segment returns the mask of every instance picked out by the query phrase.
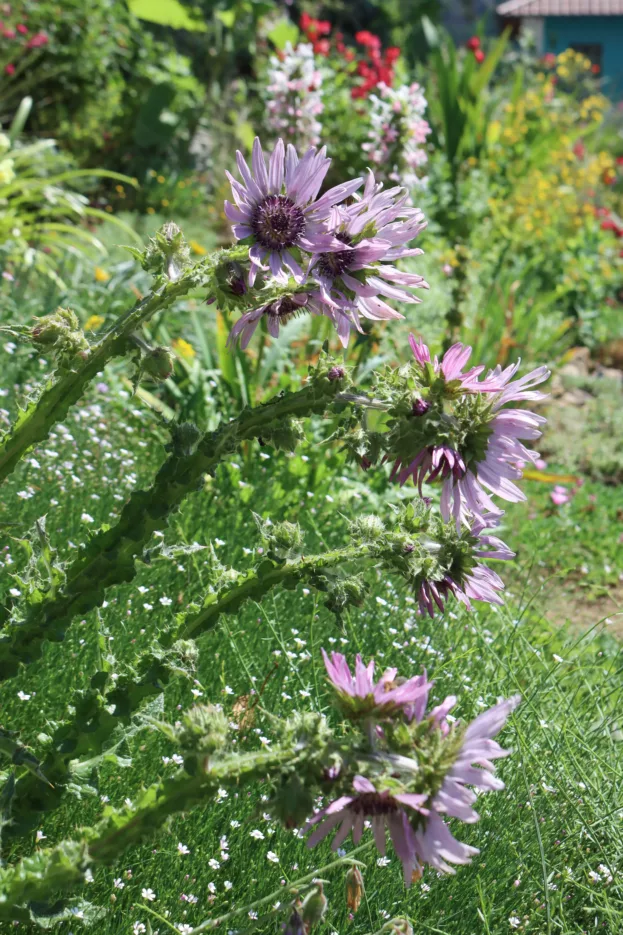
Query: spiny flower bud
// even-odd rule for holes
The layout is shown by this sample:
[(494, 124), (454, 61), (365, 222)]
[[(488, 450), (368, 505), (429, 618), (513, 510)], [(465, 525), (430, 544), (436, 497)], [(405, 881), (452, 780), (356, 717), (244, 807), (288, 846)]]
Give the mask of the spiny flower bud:
[(382, 520), (374, 514), (357, 517), (350, 523), (351, 533), (365, 542), (374, 541), (381, 539), (385, 532), (385, 526)]
[(164, 346), (157, 346), (144, 354), (140, 362), (140, 372), (147, 375), (155, 382), (163, 382), (173, 375), (174, 367), (174, 356), (170, 349)]
[(179, 227), (172, 222), (167, 222), (155, 234), (141, 258), (143, 269), (154, 272), (164, 272), (168, 279), (172, 281), (179, 279), (190, 259), (190, 250)]
[(210, 754), (220, 749), (226, 744), (228, 736), (228, 725), (226, 716), (220, 708), (214, 705), (203, 705), (199, 704), (192, 707), (184, 716), (181, 727), (178, 732), (177, 739), (183, 749), (199, 754)]
[(80, 326), (80, 322), (74, 312), (67, 308), (58, 307), (55, 312), (38, 318), (36, 325), (30, 330), (30, 339), (37, 346), (52, 348), (62, 358), (68, 360), (79, 355), (87, 356), (89, 345)]
[(308, 894), (303, 902), (302, 911), (302, 917), (305, 929), (305, 933), (308, 933), (312, 927), (318, 924), (322, 919), (327, 908), (328, 903), (323, 891), (323, 884), (318, 882), (315, 889)]
[(345, 377), (346, 371), (345, 367), (339, 366), (333, 366), (328, 370), (327, 374), (327, 378), (331, 381), (339, 380)]
[(346, 875), (345, 884), (346, 902), (349, 909), (354, 913), (358, 911), (361, 901), (363, 893), (363, 877), (358, 867), (354, 864), (348, 871)]

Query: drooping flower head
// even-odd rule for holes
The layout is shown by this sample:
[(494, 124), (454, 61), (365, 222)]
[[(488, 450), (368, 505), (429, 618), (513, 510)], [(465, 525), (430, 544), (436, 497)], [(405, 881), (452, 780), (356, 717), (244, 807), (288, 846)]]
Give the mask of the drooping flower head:
[(387, 298), (406, 303), (417, 303), (421, 301), (409, 290), (429, 287), (422, 276), (397, 269), (394, 262), (403, 257), (422, 253), (421, 249), (407, 247), (426, 226), (422, 211), (406, 206), (407, 193), (398, 186), (385, 191), (369, 170), (362, 198), (350, 205), (336, 207), (331, 214), (330, 226), (336, 237), (344, 245), (342, 250), (316, 254), (309, 264), (317, 285), (316, 291), (310, 290), (311, 307), (329, 309), (322, 312), (334, 318), (342, 342), (346, 347), (351, 326), (361, 330), (360, 317), (380, 321), (404, 317), (385, 302)]
[(354, 844), (359, 844), (366, 820), (370, 821), (378, 850), (384, 855), (388, 829), (395, 850), (402, 863), (406, 886), (421, 875), (421, 865), (427, 863), (440, 872), (454, 873), (452, 864), (467, 864), (479, 850), (459, 842), (451, 833), (442, 816), (453, 817), (467, 823), (476, 823), (480, 817), (473, 807), (477, 796), (470, 786), (481, 792), (503, 789), (505, 784), (495, 775), (494, 760), (508, 755), (494, 739), (521, 698), (515, 696), (492, 707), (466, 726), (448, 716), (457, 699), (451, 696), (426, 713), (429, 685), (424, 674), (419, 677), (426, 688), (411, 705), (404, 705), (395, 712), (394, 717), (401, 718), (412, 740), (412, 756), (397, 755), (391, 751), (391, 722), (380, 736), (374, 758), (379, 774), (375, 781), (359, 775), (354, 778), (353, 791), (340, 796), (316, 814), (308, 823), (308, 827), (317, 826), (308, 840), (308, 846), (313, 847), (337, 828), (332, 844), (333, 851), (341, 846), (352, 830)]
[(253, 286), (259, 269), (267, 270), (280, 281), (287, 282), (289, 273), (300, 283), (305, 276), (300, 264), (302, 252), (310, 254), (343, 250), (344, 246), (328, 229), (327, 223), (333, 207), (354, 193), (361, 185), (363, 179), (356, 179), (334, 187), (318, 198), (318, 194), (330, 164), (324, 146), (319, 152), (312, 146), (300, 160), (293, 146), (288, 143), (287, 150), (281, 138), (277, 143), (267, 166), (260, 142), (256, 137), (253, 147), (251, 170), (240, 152), (235, 155), (242, 183), (227, 173), (235, 203), (225, 202), (225, 213), (233, 223), (233, 232), (238, 240), (250, 240), (249, 256), (250, 260), (249, 284)]
[(488, 514), (483, 517), (471, 517), (471, 526), (457, 531), (455, 524), (439, 525), (436, 535), (441, 547), (435, 558), (434, 575), (424, 566), (414, 582), (420, 614), (433, 618), (438, 610), (443, 612), (447, 600), (452, 596), (471, 610), (471, 600), (476, 600), (499, 605), (503, 603), (499, 593), (504, 589), (504, 583), (500, 576), (479, 559), (511, 560), (515, 555), (504, 542), (492, 533), (499, 520), (497, 515)]
[(420, 696), (427, 694), (430, 687), (423, 675), (399, 683), (395, 681), (397, 673), (395, 668), (386, 669), (375, 684), (374, 679), (374, 659), (365, 666), (360, 655), (356, 656), (355, 675), (352, 675), (344, 654), (333, 652), (330, 658), (323, 648), (322, 653), (329, 680), (336, 692), (341, 707), (348, 716), (353, 718), (373, 716), (379, 718), (390, 716), (407, 706), (414, 704)]
[(547, 367), (539, 367), (517, 380), (513, 380), (520, 366), (520, 361), (502, 370), (498, 367), (479, 380), (483, 367), (475, 367), (464, 373), (472, 349), (458, 345), (451, 347), (442, 360), (431, 360), (428, 348), (410, 337), (416, 363), (404, 371), (404, 393), (392, 409), (387, 454), (394, 460), (392, 475), (403, 485), (411, 477), (421, 492), (423, 482), (442, 481), (441, 512), (445, 520), (454, 517), (458, 527), (462, 521), (470, 522), (469, 515), (501, 515), (501, 511), (491, 499), (491, 493), (511, 502), (523, 501), (526, 497), (514, 482), (522, 477), (521, 465), (538, 460), (538, 453), (525, 447), (521, 440), (534, 440), (540, 437), (544, 417), (523, 409), (502, 409), (508, 402), (537, 401), (545, 398), (543, 393), (532, 389), (550, 376)]
[(235, 344), (239, 339), (241, 348), (246, 349), (260, 321), (265, 318), (269, 334), (276, 339), (279, 334), (279, 328), (305, 309), (309, 296), (305, 293), (296, 293), (291, 295), (287, 295), (269, 304), (243, 314), (236, 322), (229, 333), (228, 344)]

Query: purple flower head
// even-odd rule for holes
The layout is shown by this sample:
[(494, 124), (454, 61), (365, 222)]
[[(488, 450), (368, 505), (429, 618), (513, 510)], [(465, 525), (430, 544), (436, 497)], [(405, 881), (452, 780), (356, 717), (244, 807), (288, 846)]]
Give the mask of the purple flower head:
[(503, 514), (491, 498), (491, 493), (511, 502), (524, 500), (525, 496), (514, 482), (522, 477), (522, 465), (538, 461), (538, 453), (525, 447), (523, 441), (539, 438), (545, 418), (527, 410), (501, 408), (510, 402), (539, 401), (546, 396), (533, 388), (550, 377), (547, 367), (540, 367), (513, 382), (519, 363), (502, 370), (498, 367), (479, 380), (484, 368), (480, 365), (464, 371), (472, 350), (458, 343), (447, 351), (441, 361), (431, 359), (429, 349), (411, 336), (410, 344), (419, 368), (420, 393), (429, 408), (424, 411), (422, 406), (416, 411), (411, 403), (410, 425), (396, 426), (398, 449), (395, 454), (392, 476), (402, 485), (411, 477), (421, 492), (423, 483), (442, 482), (441, 513), (446, 521), (453, 517), (459, 529), (461, 522), (471, 523), (470, 514), (477, 516), (486, 513), (499, 516)]
[(396, 680), (397, 669), (387, 669), (375, 684), (374, 679), (374, 659), (365, 666), (360, 655), (356, 656), (355, 674), (352, 675), (345, 656), (332, 651), (331, 657), (322, 649), (323, 658), (329, 679), (338, 696), (341, 705), (351, 717), (385, 717), (390, 716), (412, 704), (421, 696), (427, 694), (429, 687), (425, 677), (418, 676), (408, 680)]
[(437, 610), (443, 612), (446, 601), (452, 596), (471, 610), (471, 601), (476, 600), (501, 605), (503, 602), (499, 594), (504, 588), (504, 582), (496, 573), (478, 560), (483, 558), (506, 560), (514, 559), (514, 554), (501, 539), (491, 533), (497, 524), (499, 516), (490, 514), (484, 516), (470, 517), (471, 525), (469, 532), (462, 533), (451, 565), (440, 578), (433, 579), (423, 576), (416, 587), (420, 615), (428, 614), (432, 619)]
[[(465, 728), (459, 723), (450, 724), (447, 717), (457, 700), (452, 695), (426, 715), (427, 690), (405, 713), (412, 726), (415, 748), (415, 760), (386, 754), (392, 766), (391, 789), (376, 788), (388, 780), (379, 779), (376, 786), (364, 776), (356, 776), (353, 784), (354, 794), (343, 795), (316, 814), (307, 826), (319, 825), (310, 836), (308, 846), (313, 847), (337, 828), (331, 849), (338, 850), (352, 830), (354, 844), (359, 844), (366, 820), (370, 820), (378, 850), (384, 855), (388, 828), (395, 850), (403, 865), (406, 886), (421, 875), (421, 865), (427, 863), (439, 872), (454, 873), (453, 864), (466, 864), (480, 851), (455, 839), (444, 820), (444, 816), (475, 824), (480, 817), (473, 807), (477, 796), (470, 786), (481, 792), (501, 790), (505, 784), (495, 776), (494, 760), (508, 755), (494, 739), (521, 699), (519, 695), (501, 702), (480, 715)], [(436, 765), (430, 764), (430, 771), (422, 770), (430, 750), (435, 750)], [(401, 767), (406, 771), (404, 780), (399, 779)], [(439, 757), (439, 744), (445, 754)]]
[(340, 797), (318, 813), (310, 820), (308, 827), (321, 822), (308, 840), (308, 847), (314, 847), (337, 827), (338, 831), (332, 843), (332, 850), (337, 850), (352, 830), (353, 840), (356, 846), (362, 837), (365, 821), (370, 820), (378, 851), (384, 856), (386, 849), (386, 829), (389, 830), (393, 846), (403, 865), (405, 882), (408, 887), (411, 883), (413, 872), (418, 867), (416, 837), (405, 808), (415, 810), (419, 818), (429, 814), (424, 805), (428, 796), (424, 794), (405, 793), (392, 795), (388, 790), (378, 792), (371, 781), (362, 776), (356, 776), (353, 783), (354, 795)]
[(225, 213), (233, 225), (233, 233), (238, 240), (251, 239), (249, 285), (253, 286), (259, 269), (267, 270), (280, 281), (287, 282), (289, 273), (300, 283), (305, 278), (299, 262), (301, 251), (312, 255), (344, 250), (344, 245), (328, 230), (328, 221), (333, 207), (350, 196), (361, 186), (362, 178), (333, 187), (318, 199), (318, 194), (330, 164), (324, 146), (319, 152), (312, 146), (300, 160), (291, 144), (286, 147), (280, 138), (266, 165), (260, 141), (255, 138), (250, 169), (241, 153), (236, 154), (241, 183), (227, 172), (235, 204), (225, 201)]
[(304, 293), (297, 293), (284, 296), (269, 304), (245, 313), (238, 320), (231, 329), (228, 340), (230, 346), (240, 340), (240, 345), (244, 350), (248, 345), (260, 321), (264, 318), (270, 335), (275, 338), (279, 336), (279, 328), (298, 314), (303, 312), (308, 301), (308, 295)]
[(423, 214), (418, 210), (406, 206), (407, 194), (399, 187), (383, 191), (370, 170), (367, 178), (363, 196), (352, 205), (335, 207), (331, 213), (330, 227), (343, 245), (341, 250), (317, 253), (310, 263), (308, 273), (313, 273), (318, 288), (310, 291), (310, 304), (324, 315), (330, 309), (343, 345), (347, 346), (350, 332), (353, 327), (361, 331), (360, 318), (378, 321), (403, 318), (401, 314), (386, 303), (387, 298), (409, 303), (422, 301), (409, 290), (428, 287), (422, 276), (398, 270), (393, 263), (402, 257), (421, 254), (421, 250), (406, 247), (426, 226)]

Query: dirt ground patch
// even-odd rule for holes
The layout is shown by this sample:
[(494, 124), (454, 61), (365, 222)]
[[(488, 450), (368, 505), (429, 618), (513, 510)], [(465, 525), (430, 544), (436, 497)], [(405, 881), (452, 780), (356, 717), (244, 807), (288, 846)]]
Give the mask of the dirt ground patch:
[(594, 599), (587, 599), (580, 590), (564, 582), (555, 585), (548, 594), (545, 606), (545, 617), (556, 625), (562, 625), (568, 622), (578, 627), (587, 628), (599, 624), (618, 637), (623, 639), (623, 583), (602, 596)]

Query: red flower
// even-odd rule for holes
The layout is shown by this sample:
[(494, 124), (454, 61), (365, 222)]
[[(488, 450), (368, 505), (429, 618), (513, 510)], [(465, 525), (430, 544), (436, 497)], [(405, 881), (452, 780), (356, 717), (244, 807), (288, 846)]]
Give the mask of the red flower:
[(600, 66), (595, 63), (591, 66), (591, 70), (593, 74), (599, 74), (601, 70)]
[(327, 57), (330, 52), (330, 43), (328, 39), (323, 39), (313, 42), (313, 49), (314, 53)]
[(474, 52), (474, 57), (476, 61), (480, 64), (485, 60), (485, 54), (482, 49), (476, 49)]
[(347, 49), (344, 54), (346, 61), (351, 62), (355, 59), (355, 54), (352, 50), (348, 49)]
[(328, 21), (324, 21), (316, 20), (315, 24), (317, 32), (322, 35), (328, 35), (331, 31), (331, 23)]
[(299, 22), (300, 28), (306, 33), (313, 21), (312, 17), (307, 13), (303, 12), (300, 17)]
[(584, 156), (586, 151), (583, 143), (580, 139), (573, 145), (573, 151), (575, 155), (578, 159), (582, 159)]
[(616, 164), (620, 166), (623, 166), (623, 156), (620, 156), (616, 157)]
[(11, 63), (10, 63), (5, 66), (4, 70), (5, 74), (10, 76), (14, 74), (15, 72), (15, 65)]
[(26, 35), (28, 32), (28, 27), (21, 23), (16, 26), (16, 31), (22, 35)]
[(49, 41), (49, 38), (45, 32), (39, 32), (34, 35), (31, 38), (26, 44), (26, 49), (31, 49), (43, 47), (47, 45)]
[(357, 66), (357, 74), (364, 78), (368, 78), (371, 73), (371, 69), (369, 65), (364, 61), (360, 61)]
[(605, 231), (612, 231), (614, 232), (618, 230), (616, 223), (610, 218), (601, 222), (601, 229)]
[(4, 30), (2, 34), (4, 38), (9, 39), (13, 39), (17, 36), (14, 30), (10, 28), (8, 28)]
[(475, 51), (480, 48), (480, 40), (478, 36), (473, 36), (466, 42), (466, 46), (470, 51)]
[(336, 43), (336, 51), (341, 54), (342, 54), (346, 51), (346, 47), (342, 40), (337, 40)]
[(401, 54), (401, 49), (398, 47), (388, 47), (385, 52), (385, 61), (387, 65), (390, 65), (397, 61)]
[(548, 51), (542, 58), (542, 63), (547, 67), (552, 67), (556, 65), (556, 55)]
[(380, 38), (366, 30), (355, 33), (355, 40), (362, 45), (371, 49), (375, 48), (376, 49), (380, 48), (381, 44)]

